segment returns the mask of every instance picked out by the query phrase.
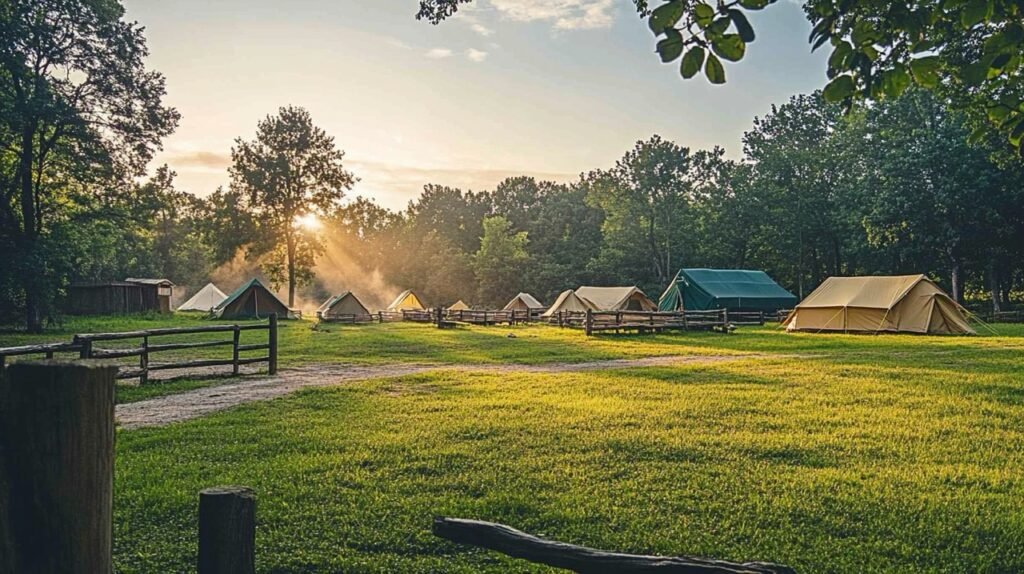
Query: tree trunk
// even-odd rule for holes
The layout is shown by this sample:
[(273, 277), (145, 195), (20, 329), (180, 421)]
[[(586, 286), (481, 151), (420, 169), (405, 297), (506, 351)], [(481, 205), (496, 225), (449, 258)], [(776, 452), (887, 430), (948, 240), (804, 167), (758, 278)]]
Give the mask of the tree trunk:
[(288, 233), (286, 240), (287, 242), (287, 247), (288, 287), (288, 303), (289, 307), (294, 307), (296, 282), (295, 261), (295, 255), (296, 247), (294, 237), (292, 233)]
[(989, 281), (990, 293), (994, 312), (998, 312), (1002, 311), (1002, 307), (1000, 299), (1000, 280), (997, 262), (994, 260), (990, 266), (989, 271)]
[(963, 300), (962, 285), (962, 272), (961, 261), (953, 255), (951, 265), (951, 292), (952, 297), (958, 304), (962, 304)]
[(20, 200), (23, 223), (21, 260), (27, 265), (21, 274), (22, 289), (25, 295), (25, 323), (27, 331), (37, 333), (42, 331), (42, 323), (40, 311), (38, 275), (41, 271), (35, 267), (38, 245), (38, 229), (36, 225), (36, 207), (32, 173), (32, 167), (34, 159), (34, 148), (35, 122), (29, 122), (22, 131), (22, 145), (19, 169), (20, 181)]

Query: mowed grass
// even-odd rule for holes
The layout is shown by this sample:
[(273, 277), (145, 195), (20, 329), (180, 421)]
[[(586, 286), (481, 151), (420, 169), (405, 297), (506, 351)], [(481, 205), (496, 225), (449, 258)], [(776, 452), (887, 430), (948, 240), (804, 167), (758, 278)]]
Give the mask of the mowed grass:
[(1022, 327), (998, 326), (999, 336), (958, 337), (791, 335), (769, 328), (743, 329), (731, 336), (695, 333), (642, 337), (584, 337), (576, 332), (542, 327), (438, 330), (419, 325), (336, 328), (325, 334), (293, 322), (282, 341), (305, 342), (301, 349), (281, 344), (286, 364), (322, 359), (325, 351), (351, 362), (535, 363), (678, 354), (739, 355), (729, 362), (562, 374), (437, 372), (314, 390), (163, 428), (118, 432), (115, 488), (115, 550), (118, 572), (189, 572), (195, 567), (197, 491), (220, 484), (245, 484), (258, 492), (257, 569), (261, 572), (539, 572), (545, 569), (490, 553), (447, 543), (430, 535), (431, 516), (444, 515), (497, 521), (552, 538), (621, 551), (784, 562), (803, 572), (1016, 572), (1024, 569), (1024, 338)]

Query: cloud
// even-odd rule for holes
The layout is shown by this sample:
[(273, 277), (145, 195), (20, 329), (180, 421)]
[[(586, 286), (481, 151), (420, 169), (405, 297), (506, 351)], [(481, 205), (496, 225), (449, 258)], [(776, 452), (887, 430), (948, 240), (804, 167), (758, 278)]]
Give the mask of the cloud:
[(387, 44), (393, 47), (406, 50), (411, 49), (411, 46), (402, 40), (398, 38), (392, 37), (385, 37), (384, 40)]
[(614, 19), (613, 10), (613, 0), (490, 0), (490, 4), (505, 17), (516, 21), (525, 22), (542, 21), (551, 22), (554, 28), (561, 30), (593, 29), (610, 27)]
[(474, 62), (483, 62), (488, 57), (488, 52), (470, 48), (466, 50), (465, 55), (468, 59)]
[(210, 170), (225, 170), (231, 165), (231, 158), (229, 153), (223, 153), (208, 151), (184, 151), (176, 153), (169, 153), (162, 160), (175, 169)]
[(429, 58), (436, 59), (441, 59), (450, 57), (453, 53), (451, 49), (443, 48), (434, 48), (427, 51), (425, 55)]
[(494, 32), (494, 30), (490, 28), (479, 22), (471, 22), (470, 25), (471, 30), (482, 36), (486, 37), (491, 36)]

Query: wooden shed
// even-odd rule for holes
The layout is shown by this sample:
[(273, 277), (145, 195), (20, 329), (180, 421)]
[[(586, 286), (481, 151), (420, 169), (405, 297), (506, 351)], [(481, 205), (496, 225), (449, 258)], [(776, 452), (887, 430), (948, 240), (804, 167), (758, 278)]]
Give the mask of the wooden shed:
[(165, 313), (170, 312), (170, 302), (173, 285), (171, 281), (164, 279), (146, 279), (130, 278), (122, 282), (114, 282), (74, 283), (68, 288), (67, 314), (75, 315), (130, 314), (134, 313), (155, 312)]

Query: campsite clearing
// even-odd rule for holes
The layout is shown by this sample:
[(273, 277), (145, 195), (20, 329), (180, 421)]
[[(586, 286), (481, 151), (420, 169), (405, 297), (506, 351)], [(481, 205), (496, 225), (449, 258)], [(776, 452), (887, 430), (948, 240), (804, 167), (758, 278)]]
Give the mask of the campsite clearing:
[[(972, 337), (878, 336), (787, 333), (776, 328), (742, 328), (731, 336), (691, 332), (661, 335), (584, 337), (580, 331), (543, 326), (437, 329), (428, 325), (404, 323), (313, 329), (310, 321), (288, 321), (281, 328), (282, 370), (317, 363), (375, 366), (429, 364), (432, 370), (305, 390), (169, 426), (119, 431), (116, 444), (115, 549), (118, 572), (190, 571), (195, 559), (196, 492), (217, 484), (246, 484), (258, 494), (257, 567), (260, 572), (358, 571), (363, 572), (541, 572), (545, 569), (438, 540), (428, 530), (434, 514), (493, 520), (556, 539), (613, 550), (784, 562), (803, 572), (842, 571), (937, 572), (1024, 570), (1021, 513), (1024, 424), (1024, 326), (999, 324), (996, 335)], [(676, 355), (731, 356), (735, 359), (573, 372), (502, 369), (502, 365), (544, 365)], [(71, 320), (66, 332), (103, 331), (190, 324), (195, 318), (169, 319), (88, 318)], [(137, 392), (180, 392), (179, 382), (144, 386)], [(0, 336), (4, 345), (40, 338)], [(192, 382), (201, 385), (239, 382), (233, 379)]]

